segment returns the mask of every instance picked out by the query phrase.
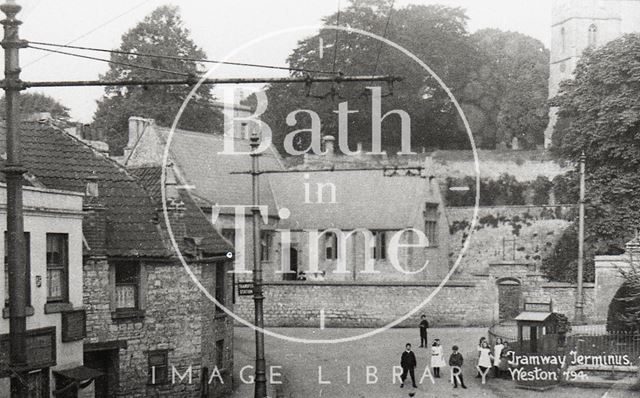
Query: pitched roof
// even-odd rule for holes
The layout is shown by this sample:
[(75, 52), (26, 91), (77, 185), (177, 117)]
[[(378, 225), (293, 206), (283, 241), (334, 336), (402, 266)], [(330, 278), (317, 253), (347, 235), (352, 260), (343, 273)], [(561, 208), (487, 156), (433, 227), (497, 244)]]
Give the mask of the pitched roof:
[[(24, 122), (20, 127), (22, 146), (23, 165), (44, 187), (80, 192), (85, 192), (87, 176), (97, 176), (100, 184), (100, 196), (106, 208), (107, 255), (114, 256), (166, 257), (173, 255), (173, 250), (163, 235), (156, 205), (144, 188), (124, 168), (74, 137), (52, 125), (34, 122)], [(6, 153), (6, 131), (4, 123), (0, 123), (0, 151)]]
[[(441, 203), (437, 184), (425, 178), (404, 176), (386, 177), (382, 169), (378, 170), (318, 171), (287, 173), (270, 175), (278, 207), (290, 209), (291, 215), (286, 222), (291, 229), (315, 229), (338, 228), (344, 230), (360, 228), (388, 230), (415, 227), (415, 220), (422, 212), (424, 203)], [(323, 203), (317, 203), (319, 184), (325, 184), (323, 190)], [(331, 189), (328, 184), (335, 186), (336, 203), (331, 203)], [(309, 189), (309, 198), (304, 197), (307, 185)]]
[[(199, 246), (205, 253), (219, 253), (231, 251), (232, 247), (223, 240), (215, 229), (208, 221), (206, 216), (191, 196), (186, 190), (180, 190), (180, 197), (185, 205), (184, 221), (186, 228), (186, 233), (188, 237), (198, 237), (203, 239)], [(145, 167), (133, 167), (128, 169), (130, 173), (136, 177), (141, 184), (147, 191), (155, 203), (158, 209), (161, 205), (162, 196), (161, 189), (161, 184), (162, 166), (147, 166)], [(183, 241), (178, 241), (179, 246), (183, 252), (189, 249), (188, 245)]]
[[(177, 129), (172, 137), (170, 150), (171, 160), (178, 165), (183, 177), (194, 187), (192, 192), (195, 197), (205, 201), (210, 205), (217, 204), (222, 206), (245, 205), (251, 205), (251, 176), (247, 174), (230, 174), (240, 172), (247, 172), (251, 170), (251, 158), (248, 154), (250, 150), (249, 142), (245, 140), (234, 138), (235, 151), (247, 154), (236, 155), (221, 154), (224, 144), (224, 137), (220, 135), (209, 134)], [(279, 160), (279, 156), (271, 146), (260, 158), (260, 170), (279, 170), (283, 168)], [(261, 204), (274, 208), (275, 204), (270, 176), (263, 175), (261, 179), (260, 192)], [(156, 130), (166, 142), (171, 129), (163, 127), (155, 126)], [(226, 208), (221, 208), (221, 212), (232, 214), (234, 209)]]

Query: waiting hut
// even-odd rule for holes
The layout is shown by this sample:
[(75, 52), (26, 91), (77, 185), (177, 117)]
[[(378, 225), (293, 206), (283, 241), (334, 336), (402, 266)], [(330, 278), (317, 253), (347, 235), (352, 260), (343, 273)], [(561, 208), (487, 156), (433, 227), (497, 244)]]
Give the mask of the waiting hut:
[[(557, 338), (550, 339), (544, 338), (547, 336), (556, 335), (558, 322), (557, 315), (553, 312), (552, 301), (550, 300), (545, 302), (537, 301), (525, 301), (524, 306), (524, 310), (516, 317), (518, 342), (520, 348), (523, 352), (534, 353), (544, 352), (553, 349), (557, 346)], [(528, 328), (528, 339), (525, 339), (525, 328)], [(528, 347), (525, 341), (528, 340)]]

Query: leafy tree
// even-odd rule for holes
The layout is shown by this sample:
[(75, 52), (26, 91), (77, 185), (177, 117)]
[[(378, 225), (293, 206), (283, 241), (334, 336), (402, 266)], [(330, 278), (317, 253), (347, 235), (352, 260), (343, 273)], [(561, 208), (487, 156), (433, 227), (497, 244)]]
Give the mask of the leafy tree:
[[(26, 93), (21, 93), (19, 97), (19, 105), (22, 118), (34, 113), (49, 112), (54, 119), (67, 119), (70, 117), (68, 108), (52, 97), (42, 93), (33, 92), (35, 93), (28, 92)], [(0, 100), (0, 117), (5, 119), (5, 97), (3, 96)]]
[(640, 331), (640, 272), (635, 268), (623, 273), (625, 280), (614, 296), (608, 308), (607, 327), (607, 331)]
[[(170, 125), (191, 88), (184, 85), (147, 85), (149, 86), (127, 87), (117, 86), (105, 88), (105, 93), (102, 99), (98, 101), (98, 107), (94, 117), (94, 127), (105, 132), (113, 154), (120, 154), (127, 142), (127, 121), (130, 116), (139, 116), (153, 118), (161, 125)], [(141, 22), (123, 35), (119, 50), (134, 53), (147, 53), (199, 59), (206, 59), (206, 54), (191, 39), (189, 30), (185, 26), (176, 6), (161, 6), (156, 9)], [(192, 62), (112, 53), (111, 60), (117, 63), (124, 63), (154, 68), (158, 71), (127, 67), (121, 64), (111, 64), (110, 68), (101, 78), (106, 80), (125, 79), (155, 79), (180, 77), (173, 74), (160, 71), (160, 69), (182, 73), (196, 77), (203, 69), (202, 65)], [(180, 128), (206, 132), (212, 132), (222, 119), (221, 113), (210, 106), (213, 99), (210, 86), (202, 85), (183, 112), (179, 124)]]
[(471, 120), (475, 136), (481, 147), (492, 148), (497, 144), (510, 145), (515, 136), (522, 148), (534, 148), (544, 142), (544, 131), (548, 122), (548, 77), (549, 52), (539, 40), (520, 33), (502, 31), (495, 29), (483, 29), (472, 34), (470, 38), (481, 57), (480, 67), (472, 72), (460, 96), (465, 106), (465, 112)]
[[(585, 246), (590, 254), (617, 252), (631, 237), (640, 220), (640, 175), (638, 171), (640, 164), (640, 66), (640, 35), (631, 34), (613, 41), (602, 47), (585, 51), (575, 71), (575, 79), (563, 82), (558, 96), (553, 101), (559, 108), (559, 120), (553, 136), (555, 154), (562, 159), (577, 164), (582, 151), (586, 156), (586, 189)], [(575, 188), (577, 173), (573, 173), (571, 183)]]
[[(384, 97), (382, 101), (383, 113), (392, 109), (401, 109), (410, 113), (412, 121), (412, 147), (416, 152), (421, 147), (469, 146), (466, 135), (456, 129), (457, 114), (446, 94), (434, 79), (414, 61), (395, 49), (374, 39), (360, 34), (324, 29), (315, 35), (300, 41), (287, 60), (291, 67), (309, 70), (340, 71), (348, 75), (364, 75), (379, 74), (400, 75), (404, 80), (393, 85), (393, 95)], [(348, 7), (341, 11), (339, 21), (337, 12), (323, 19), (326, 24), (352, 27), (383, 35), (386, 26), (386, 37), (406, 48), (423, 60), (456, 92), (463, 87), (466, 78), (474, 67), (477, 56), (469, 41), (466, 26), (467, 17), (462, 9), (433, 5), (410, 5), (394, 10), (388, 20), (391, 2), (387, 0), (352, 0)], [(349, 109), (360, 111), (349, 116), (349, 147), (354, 150), (357, 142), (362, 142), (366, 148), (371, 140), (371, 98), (366, 86), (380, 86), (384, 95), (392, 89), (384, 83), (364, 83), (324, 84), (313, 84), (309, 87), (299, 84), (281, 84), (269, 86), (267, 92), (270, 104), (263, 118), (273, 129), (275, 145), (282, 148), (285, 135), (292, 131), (310, 126), (308, 116), (299, 116), (295, 128), (285, 124), (287, 114), (298, 109), (312, 109), (320, 115), (323, 134), (336, 134), (338, 129), (335, 111), (339, 102), (349, 101)], [(383, 122), (382, 139), (383, 147), (393, 154), (400, 146), (397, 119)], [(298, 150), (307, 149), (311, 137), (301, 137), (294, 147)], [(324, 56), (319, 55), (320, 38), (325, 43)], [(339, 96), (330, 96), (332, 88)], [(314, 97), (327, 95), (323, 100)], [(302, 71), (293, 75), (305, 75)]]

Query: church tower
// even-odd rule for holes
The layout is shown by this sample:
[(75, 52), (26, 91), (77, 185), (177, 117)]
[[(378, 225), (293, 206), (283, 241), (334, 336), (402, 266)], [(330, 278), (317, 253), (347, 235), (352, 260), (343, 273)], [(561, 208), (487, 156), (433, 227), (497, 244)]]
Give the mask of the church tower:
[[(584, 50), (590, 47), (600, 46), (627, 33), (640, 31), (640, 0), (552, 0), (552, 15), (550, 60), (549, 95), (551, 99), (558, 93), (560, 81), (572, 78), (577, 64)], [(545, 135), (545, 147), (550, 146), (553, 129), (557, 120), (557, 109), (550, 109), (550, 120)]]

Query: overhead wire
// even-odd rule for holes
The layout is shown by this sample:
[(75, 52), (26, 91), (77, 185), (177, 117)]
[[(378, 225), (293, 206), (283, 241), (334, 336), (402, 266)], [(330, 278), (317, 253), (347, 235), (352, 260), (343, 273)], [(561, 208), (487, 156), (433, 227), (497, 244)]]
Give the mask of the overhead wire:
[(222, 61), (187, 57), (157, 54), (105, 49), (92, 47), (52, 43), (35, 41), (31, 41), (28, 43), (38, 45), (74, 49), (109, 53), (114, 54), (127, 55), (152, 58), (173, 60), (187, 62), (195, 62), (217, 64), (237, 66), (262, 68), (293, 71), (310, 73), (327, 74), (335, 74), (338, 72), (333, 72), (321, 70), (269, 65), (265, 64), (250, 63), (230, 61)]

